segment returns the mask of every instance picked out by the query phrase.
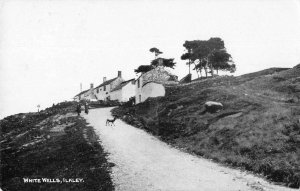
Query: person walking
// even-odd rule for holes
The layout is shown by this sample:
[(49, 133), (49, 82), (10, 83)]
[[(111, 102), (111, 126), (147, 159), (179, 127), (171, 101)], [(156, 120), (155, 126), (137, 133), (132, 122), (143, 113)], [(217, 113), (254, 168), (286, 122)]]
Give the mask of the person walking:
[(76, 109), (77, 114), (78, 112), (78, 116), (80, 116), (81, 111), (81, 107), (80, 103), (78, 103)]
[(85, 102), (85, 113), (88, 114), (89, 113), (88, 108), (89, 107), (87, 102), (86, 104)]

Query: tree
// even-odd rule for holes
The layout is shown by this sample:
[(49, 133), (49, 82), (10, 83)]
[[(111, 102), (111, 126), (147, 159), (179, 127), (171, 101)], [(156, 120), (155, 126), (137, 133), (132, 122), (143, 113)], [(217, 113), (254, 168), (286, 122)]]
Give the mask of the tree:
[(235, 65), (233, 65), (229, 64), (233, 62), (232, 59), (231, 55), (228, 53), (227, 53), (226, 49), (221, 49), (223, 50), (215, 50), (209, 55), (209, 59), (213, 68), (217, 71), (217, 75), (219, 70), (228, 71), (233, 72), (231, 71), (235, 71)]
[(162, 52), (158, 49), (159, 48), (154, 47), (149, 50), (150, 52), (155, 54), (155, 59), (156, 59), (158, 55), (164, 53)]
[(200, 40), (186, 41), (183, 45), (186, 49), (188, 53), (184, 53), (181, 57), (182, 60), (189, 60), (188, 65), (194, 64), (195, 65), (194, 69), (197, 73), (199, 78), (199, 72), (202, 77), (202, 69), (204, 69), (206, 77), (209, 72), (214, 77), (214, 70), (218, 71), (220, 70), (235, 71), (236, 66), (228, 63), (233, 62), (230, 54), (226, 52), (224, 42), (220, 37), (215, 37), (208, 40)]
[(207, 57), (208, 57), (210, 51), (207, 45), (207, 41), (198, 41), (196, 46), (195, 47), (193, 51), (192, 59), (195, 64), (195, 68), (197, 68), (196, 65), (195, 61), (198, 60), (198, 64), (199, 62), (202, 69), (203, 68), (205, 72), (206, 78), (208, 75), (208, 61)]
[(188, 62), (186, 63), (189, 67), (189, 75), (191, 73), (190, 70), (191, 60), (190, 62), (191, 58), (191, 53), (187, 52), (188, 53), (184, 53), (181, 57), (182, 60), (188, 60)]
[(230, 73), (234, 73), (236, 70), (236, 65), (235, 64), (231, 64), (230, 67), (230, 71), (229, 69)]
[(162, 59), (162, 63), (164, 67), (168, 67), (173, 69), (175, 67), (176, 63), (174, 62), (174, 58), (167, 59), (165, 58), (158, 58), (151, 61), (151, 66), (157, 67), (159, 63), (159, 59)]
[[(198, 40), (194, 40), (192, 41), (184, 41), (186, 42), (182, 45), (186, 48), (187, 51), (188, 52), (182, 55), (182, 59), (188, 59), (189, 70), (190, 72), (190, 65), (193, 64), (195, 65), (194, 70), (196, 70), (196, 72), (199, 78), (199, 70), (196, 69), (196, 64), (197, 60), (198, 62), (205, 58), (205, 57), (209, 50), (205, 43), (207, 42), (205, 41)], [(207, 71), (206, 68), (207, 67), (204, 67), (205, 71)], [(206, 73), (207, 75), (207, 72)]]
[(153, 69), (153, 66), (151, 65), (140, 65), (137, 69), (133, 70), (137, 73), (144, 73), (149, 71)]
[(208, 66), (210, 69), (211, 75), (214, 76), (214, 71), (213, 62), (211, 62), (209, 58), (210, 58), (211, 54), (212, 54), (217, 51), (225, 49), (224, 41), (220, 38), (216, 37), (217, 38), (210, 38), (207, 42), (207, 46), (209, 50), (209, 52), (207, 56)]
[(220, 50), (225, 48), (224, 42), (221, 38), (217, 37), (213, 38), (211, 38), (207, 41), (207, 45), (210, 50), (211, 51), (216, 50)]
[(174, 58), (168, 58), (170, 59), (163, 58), (157, 58), (158, 55), (163, 53), (158, 49), (154, 47), (149, 50), (149, 51), (153, 53), (155, 53), (155, 59), (151, 61), (151, 64), (149, 65), (140, 65), (137, 69), (133, 70), (137, 73), (144, 73), (149, 71), (153, 69), (159, 65), (159, 60), (161, 59), (162, 61), (162, 65), (165, 67), (174, 68), (176, 64), (174, 61)]
[[(196, 72), (199, 72), (201, 77), (202, 77), (202, 69), (206, 69), (205, 68), (207, 64), (207, 61), (203, 59), (201, 61), (200, 59), (198, 63), (195, 67), (194, 70), (196, 70)], [(207, 70), (206, 72), (206, 78), (207, 76)]]

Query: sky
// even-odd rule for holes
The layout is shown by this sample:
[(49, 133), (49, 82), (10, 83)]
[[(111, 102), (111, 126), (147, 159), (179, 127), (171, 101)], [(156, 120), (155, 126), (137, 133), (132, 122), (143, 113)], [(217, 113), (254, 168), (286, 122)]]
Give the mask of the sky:
[[(175, 58), (176, 66), (172, 72), (180, 78), (188, 74), (188, 68), (180, 58), (184, 51), (183, 43), (187, 40), (207, 40), (211, 37), (219, 37), (224, 40), (226, 49), (231, 55), (237, 67), (235, 75), (239, 75), (272, 67), (292, 67), (300, 63), (300, 0), (246, 0), (242, 1), (232, 0), (217, 1), (213, 0), (104, 0), (98, 1), (94, 0), (0, 0), (0, 119), (9, 115), (23, 112), (36, 111), (39, 103), (42, 109), (65, 100), (71, 100), (80, 90), (80, 82), (86, 90), (92, 82), (95, 86), (100, 84), (105, 76), (108, 79), (116, 77), (118, 70), (122, 71), (122, 76), (125, 80), (137, 77), (134, 71), (139, 65), (147, 65), (155, 56), (148, 50), (153, 47), (157, 47), (163, 52), (162, 57)], [(194, 72), (193, 78), (197, 77)]]

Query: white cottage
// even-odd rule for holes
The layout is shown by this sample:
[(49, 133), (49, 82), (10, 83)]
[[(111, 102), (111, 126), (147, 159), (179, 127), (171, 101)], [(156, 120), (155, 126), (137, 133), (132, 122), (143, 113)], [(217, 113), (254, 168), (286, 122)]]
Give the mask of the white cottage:
[(110, 96), (111, 91), (119, 85), (124, 81), (121, 75), (121, 71), (118, 71), (118, 76), (115, 78), (108, 80), (107, 81), (105, 76), (103, 79), (103, 83), (96, 87), (93, 91), (95, 95), (97, 100), (110, 100), (111, 98), (111, 94)]
[(75, 96), (74, 97), (74, 101), (88, 100), (91, 101), (96, 100), (96, 98), (93, 91), (94, 90), (93, 85), (92, 83), (90, 86), (90, 89), (86, 90), (81, 92)]
[(83, 95), (83, 98), (84, 100), (95, 101), (97, 100), (95, 95), (94, 92), (93, 84), (91, 84), (90, 87), (90, 89), (86, 91)]
[(165, 86), (163, 85), (170, 84), (177, 84), (178, 82), (178, 77), (172, 74), (168, 71), (162, 66), (162, 60), (159, 60), (159, 65), (155, 68), (145, 73), (141, 74), (141, 75), (136, 81), (136, 85), (135, 98), (136, 104), (140, 103), (146, 100), (147, 98), (152, 97), (164, 96), (165, 94)]
[(75, 95), (73, 99), (75, 100), (73, 101), (77, 101), (77, 102), (83, 99), (84, 95), (84, 93), (88, 91), (89, 90), (86, 90), (79, 93), (80, 94)]
[(118, 86), (111, 90), (110, 95), (111, 100), (118, 100), (120, 102), (125, 102), (129, 101), (130, 98), (135, 96), (135, 79), (131, 79), (129, 80), (121, 82)]

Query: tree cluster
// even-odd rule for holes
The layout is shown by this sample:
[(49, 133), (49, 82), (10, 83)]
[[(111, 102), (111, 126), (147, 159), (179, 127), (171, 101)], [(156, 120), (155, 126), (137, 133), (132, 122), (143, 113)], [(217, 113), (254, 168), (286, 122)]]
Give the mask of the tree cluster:
[(158, 55), (162, 54), (162, 53), (159, 49), (154, 47), (155, 48), (151, 48), (149, 51), (155, 54), (155, 59), (151, 61), (150, 65), (140, 65), (137, 69), (133, 70), (137, 73), (144, 73), (149, 71), (155, 68), (159, 65), (159, 61), (161, 60), (162, 62), (162, 66), (172, 68), (174, 68), (176, 64), (174, 61), (174, 58), (166, 59), (168, 58), (157, 58)]
[(211, 38), (208, 40), (201, 40), (185, 41), (184, 46), (187, 52), (182, 55), (181, 58), (183, 60), (188, 60), (187, 64), (189, 67), (189, 74), (190, 72), (190, 68), (193, 63), (194, 69), (198, 75), (202, 76), (202, 71), (204, 71), (207, 78), (209, 72), (214, 77), (214, 71), (218, 72), (220, 70), (226, 71), (235, 72), (236, 68), (235, 64), (233, 63), (231, 55), (227, 52), (225, 48), (224, 41), (220, 38)]
[(176, 63), (174, 62), (174, 58), (169, 59), (163, 58), (157, 58), (153, 60), (152, 59), (151, 64), (152, 66), (157, 67), (159, 65), (159, 61), (160, 59), (162, 60), (162, 64), (164, 67), (168, 67), (173, 69)]
[(153, 69), (154, 67), (151, 65), (140, 65), (137, 69), (133, 70), (137, 73), (144, 73), (149, 71)]

